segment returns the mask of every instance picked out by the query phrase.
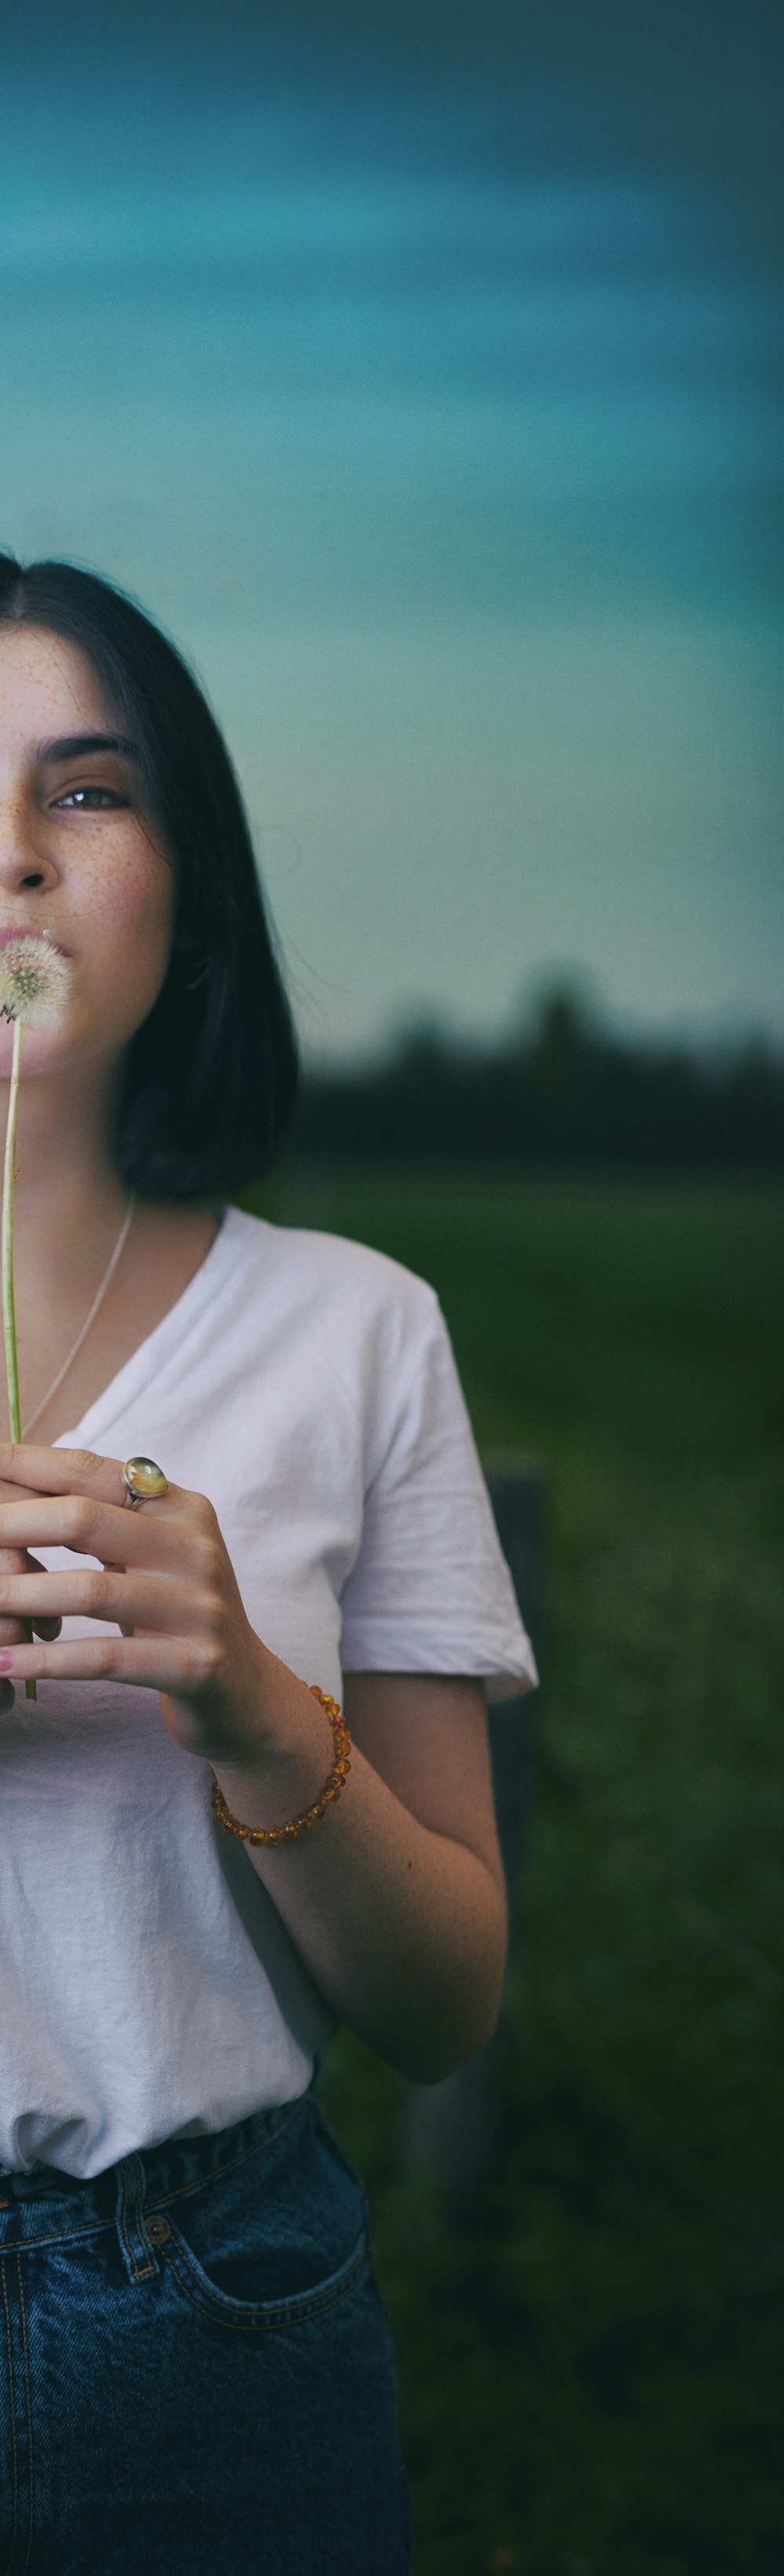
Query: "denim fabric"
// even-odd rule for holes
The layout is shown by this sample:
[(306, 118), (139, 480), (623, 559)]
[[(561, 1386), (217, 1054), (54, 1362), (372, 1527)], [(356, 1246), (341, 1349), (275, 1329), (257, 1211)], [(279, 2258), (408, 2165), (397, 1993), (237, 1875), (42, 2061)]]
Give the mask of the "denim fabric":
[(409, 2508), (397, 2441), (392, 2345), (370, 2264), (364, 2197), (311, 2092), (293, 2105), (256, 2115), (225, 2132), (133, 2156), (89, 2183), (41, 2167), (26, 2175), (0, 2175), (0, 2576), (260, 2576), (405, 2576), (410, 2567)]

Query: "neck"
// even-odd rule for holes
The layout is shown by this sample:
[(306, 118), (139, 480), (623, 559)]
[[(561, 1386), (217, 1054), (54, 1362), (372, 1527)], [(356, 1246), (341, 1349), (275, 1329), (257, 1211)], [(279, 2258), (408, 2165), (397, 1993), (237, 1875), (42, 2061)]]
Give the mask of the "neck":
[[(70, 1361), (117, 1242), (128, 1207), (129, 1192), (112, 1167), (110, 1150), (115, 1069), (97, 1081), (95, 1064), (69, 1065), (61, 1081), (37, 1075), (25, 1081), (23, 1060), (16, 1161), (18, 1174), (14, 1234), (14, 1259), (22, 1424), (34, 1424), (32, 1440), (51, 1441), (75, 1424), (181, 1294), (208, 1251), (215, 1234), (214, 1221), (192, 1206), (145, 1201), (135, 1207), (130, 1232), (96, 1319)], [(9, 1086), (0, 1084), (0, 1141)], [(55, 1375), (67, 1360), (65, 1380), (50, 1402)], [(5, 1436), (5, 1395), (0, 1395), (0, 1436)]]

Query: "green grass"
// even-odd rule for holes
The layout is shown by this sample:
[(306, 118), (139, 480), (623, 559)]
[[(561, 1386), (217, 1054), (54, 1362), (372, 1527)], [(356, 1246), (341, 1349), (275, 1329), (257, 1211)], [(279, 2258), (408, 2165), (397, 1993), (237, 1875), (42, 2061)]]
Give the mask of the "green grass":
[(782, 1192), (774, 1185), (447, 1178), (290, 1170), (264, 1198), (269, 1214), (355, 1236), (386, 1249), (433, 1281), (442, 1296), (480, 1444), (524, 1449), (542, 1461), (548, 1488), (547, 1598), (540, 1697), (530, 1710), (533, 1785), (526, 1858), (516, 1904), (509, 1992), (494, 2062), (500, 2136), (493, 2176), (456, 2215), (438, 2186), (402, 2179), (399, 2147), (405, 2087), (349, 2037), (327, 2054), (322, 2080), (333, 2119), (370, 2184), (378, 2265), (398, 2344), (405, 2451), (415, 2493), (419, 2576), (781, 2576), (784, 2569), (781, 2416), (784, 2233), (780, 2165), (784, 1980), (782, 1824)]

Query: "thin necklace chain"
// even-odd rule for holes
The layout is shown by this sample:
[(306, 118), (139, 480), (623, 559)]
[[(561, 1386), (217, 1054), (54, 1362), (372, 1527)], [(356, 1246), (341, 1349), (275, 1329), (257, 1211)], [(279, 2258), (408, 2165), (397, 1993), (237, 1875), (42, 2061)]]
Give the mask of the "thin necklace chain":
[(54, 1396), (58, 1391), (82, 1347), (102, 1305), (126, 1244), (136, 1204), (135, 1196), (130, 1195), (122, 1226), (101, 1283), (85, 1320), (65, 1360), (36, 1410), (22, 1427), (22, 1439), (26, 1440), (30, 1432), (39, 1421)]

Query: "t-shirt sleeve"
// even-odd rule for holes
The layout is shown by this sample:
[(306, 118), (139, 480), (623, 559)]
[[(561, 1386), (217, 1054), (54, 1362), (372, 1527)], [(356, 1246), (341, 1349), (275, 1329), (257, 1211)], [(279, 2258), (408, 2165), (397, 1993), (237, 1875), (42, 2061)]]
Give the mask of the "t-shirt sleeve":
[(484, 1679), (490, 1699), (509, 1698), (536, 1685), (537, 1673), (531, 1645), (519, 1614), (510, 1574), (503, 1556), (445, 1325), (436, 1297), (418, 1283), (417, 1318), (409, 1318), (394, 1369), (379, 1372), (385, 1387), (374, 1427), (360, 1548), (341, 1596), (343, 1671), (382, 1670), (468, 1675)]

